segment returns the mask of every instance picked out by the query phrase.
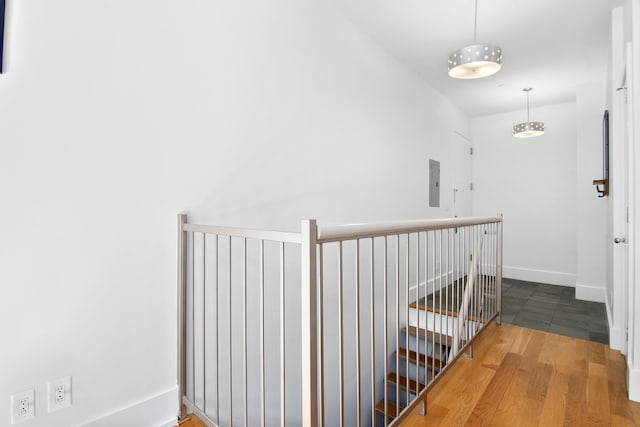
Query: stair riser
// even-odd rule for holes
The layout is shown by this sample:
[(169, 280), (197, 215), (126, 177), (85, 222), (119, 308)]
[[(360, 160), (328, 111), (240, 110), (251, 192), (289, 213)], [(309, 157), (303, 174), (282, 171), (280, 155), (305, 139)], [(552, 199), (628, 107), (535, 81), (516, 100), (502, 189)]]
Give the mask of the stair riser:
[[(378, 412), (376, 412), (376, 427), (383, 427), (385, 426), (384, 421), (384, 416), (382, 413)], [(393, 419), (393, 417), (388, 417), (388, 421), (387, 425), (390, 424)]]
[[(407, 406), (406, 391), (404, 388), (400, 388), (400, 394), (399, 396), (402, 408)], [(389, 401), (395, 403), (396, 403), (396, 399), (395, 386), (391, 385), (389, 387)], [(415, 392), (410, 392), (409, 396), (409, 400), (412, 401), (416, 398)]]
[[(400, 368), (401, 376), (407, 377), (411, 380), (419, 380), (420, 383), (425, 383), (425, 367), (420, 367), (418, 372), (418, 376), (416, 376), (416, 368), (415, 364), (409, 366), (409, 374), (407, 375), (406, 365), (403, 364)], [(426, 385), (432, 378), (432, 372), (430, 368), (427, 373), (427, 380)], [(395, 389), (395, 383), (389, 383), (389, 391), (393, 388)], [(403, 389), (401, 386), (401, 393), (404, 393)], [(437, 375), (438, 371), (435, 371), (436, 375)]]
[[(415, 334), (410, 334), (408, 342), (409, 342), (408, 349), (414, 351), (417, 349), (418, 353), (425, 354), (429, 356), (434, 356), (433, 351), (435, 347), (435, 357), (439, 358), (440, 354), (446, 357), (448, 347), (443, 336), (443, 344), (440, 344), (438, 335), (434, 336), (436, 337), (435, 346), (431, 335), (429, 335), (426, 341), (423, 336), (419, 336), (417, 342)], [(401, 334), (400, 347), (407, 348), (404, 334)], [(442, 347), (442, 353), (439, 352)]]
[[(432, 353), (434, 346), (433, 342), (430, 339), (425, 341), (424, 339), (420, 338), (417, 341), (415, 335), (410, 335), (408, 341), (408, 345), (407, 347), (404, 334), (401, 334), (400, 347), (403, 348), (408, 348), (409, 350), (416, 351), (422, 354), (432, 355)], [(438, 347), (437, 343), (435, 347)]]
[[(409, 308), (409, 324), (417, 328), (419, 322), (420, 329), (427, 330), (427, 339), (432, 340), (436, 342), (449, 343), (453, 342), (453, 337), (457, 335), (456, 331), (458, 327), (459, 319), (455, 317), (447, 316), (412, 308)], [(471, 335), (475, 335), (476, 331), (482, 324), (472, 321), (467, 320), (466, 325)], [(424, 339), (421, 333), (419, 338)], [(416, 336), (414, 331), (411, 335)]]
[(443, 315), (413, 308), (409, 308), (409, 324), (431, 332), (435, 331), (437, 336), (441, 332), (442, 335), (453, 336), (454, 332), (457, 328), (457, 318), (455, 317)]

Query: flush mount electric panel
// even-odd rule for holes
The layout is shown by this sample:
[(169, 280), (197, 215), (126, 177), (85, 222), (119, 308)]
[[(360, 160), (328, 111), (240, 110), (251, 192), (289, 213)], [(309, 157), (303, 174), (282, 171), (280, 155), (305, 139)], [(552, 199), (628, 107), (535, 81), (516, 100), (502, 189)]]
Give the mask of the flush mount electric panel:
[(440, 162), (429, 158), (429, 207), (440, 207)]

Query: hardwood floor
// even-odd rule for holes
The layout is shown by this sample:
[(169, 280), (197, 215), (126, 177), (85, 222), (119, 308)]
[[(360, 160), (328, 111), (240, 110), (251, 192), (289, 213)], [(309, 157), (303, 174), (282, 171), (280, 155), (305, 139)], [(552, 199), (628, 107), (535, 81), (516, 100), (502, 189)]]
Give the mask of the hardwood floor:
[[(474, 344), (474, 359), (461, 357), (429, 394), (427, 416), (412, 414), (401, 426), (406, 427), (439, 426), (569, 426), (640, 426), (640, 403), (627, 401), (624, 357), (603, 344), (505, 324), (498, 326), (492, 322)], [(180, 427), (205, 427), (198, 419), (185, 422)]]
[(181, 427), (206, 427), (206, 425), (193, 415), (190, 415), (190, 418), (184, 422), (179, 425)]
[(501, 326), (491, 324), (474, 345), (474, 359), (460, 358), (446, 375), (429, 394), (427, 415), (412, 414), (401, 426), (406, 427), (431, 426), (471, 426), (475, 425), (516, 426), (640, 426), (640, 403), (627, 401), (624, 357), (602, 344), (505, 324)]

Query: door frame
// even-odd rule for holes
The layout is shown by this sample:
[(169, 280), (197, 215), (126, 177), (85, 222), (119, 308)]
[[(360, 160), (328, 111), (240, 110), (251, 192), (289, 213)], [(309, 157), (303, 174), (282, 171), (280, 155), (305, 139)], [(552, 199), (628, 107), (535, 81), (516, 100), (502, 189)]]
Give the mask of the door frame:
[(627, 339), (626, 335), (628, 317), (627, 303), (628, 287), (631, 279), (630, 260), (631, 249), (628, 243), (614, 244), (613, 237), (623, 238), (629, 241), (628, 219), (630, 204), (630, 183), (633, 172), (631, 167), (630, 144), (628, 130), (629, 114), (628, 116), (626, 81), (627, 68), (625, 64), (618, 89), (614, 92), (612, 122), (611, 167), (612, 223), (612, 235), (607, 244), (612, 246), (613, 261), (612, 266), (612, 275), (613, 285), (612, 300), (613, 310), (609, 311), (611, 304), (607, 304), (609, 323), (610, 347), (619, 351), (623, 354), (627, 354)]
[(638, 204), (640, 200), (640, 186), (638, 182), (639, 175), (636, 171), (636, 167), (640, 165), (640, 109), (638, 103), (640, 99), (640, 23), (640, 1), (631, 2), (632, 42), (626, 44), (627, 62), (627, 88), (629, 123), (629, 142), (631, 149), (630, 153), (629, 200), (630, 209), (629, 218), (629, 247), (630, 251), (629, 260), (628, 314), (627, 367), (629, 398), (640, 403), (640, 316), (637, 312), (640, 307), (640, 290), (638, 286), (638, 278), (640, 271), (640, 257), (638, 253), (639, 246), (634, 243), (640, 240), (640, 230), (637, 226), (640, 222), (640, 210)]
[[(454, 130), (452, 133), (451, 146), (451, 168), (452, 198), (452, 216), (456, 218), (460, 216), (456, 209), (456, 169), (456, 165), (457, 163), (454, 155), (455, 151), (455, 144), (457, 144), (456, 138), (460, 138), (468, 143), (468, 148), (472, 150), (473, 149), (472, 140), (468, 137), (458, 131)], [(469, 210), (470, 208), (469, 216), (473, 216), (473, 194), (470, 193), (470, 203)], [(470, 174), (470, 185), (473, 181), (473, 159), (470, 158), (471, 169)], [(471, 151), (468, 156), (472, 156)]]

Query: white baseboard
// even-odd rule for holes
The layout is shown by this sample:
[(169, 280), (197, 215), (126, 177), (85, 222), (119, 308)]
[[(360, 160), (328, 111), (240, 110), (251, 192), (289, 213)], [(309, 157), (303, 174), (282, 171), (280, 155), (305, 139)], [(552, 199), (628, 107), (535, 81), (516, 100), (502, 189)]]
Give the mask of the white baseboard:
[(626, 354), (625, 345), (625, 332), (620, 328), (613, 328), (609, 327), (609, 345), (612, 349), (620, 351), (622, 354)]
[(178, 401), (178, 388), (175, 386), (168, 390), (132, 403), (124, 407), (115, 410), (98, 418), (79, 425), (85, 427), (109, 427), (118, 426), (171, 427), (177, 425)]
[(629, 399), (636, 402), (640, 402), (640, 369), (631, 369), (633, 368), (627, 364), (628, 374), (628, 381)]
[(159, 427), (176, 427), (178, 424), (177, 420), (177, 416), (174, 415), (171, 420), (161, 424)]
[(622, 328), (616, 327), (613, 320), (613, 314), (611, 310), (611, 305), (607, 296), (607, 294), (605, 291), (605, 305), (606, 311), (609, 330), (609, 345), (612, 349), (620, 351), (622, 354), (626, 354), (626, 339), (625, 334)]
[(588, 285), (576, 284), (575, 289), (575, 298), (581, 300), (596, 302), (605, 303), (605, 289), (601, 287), (590, 286)]
[(608, 326), (611, 329), (613, 326), (613, 316), (611, 307), (611, 303), (609, 300), (607, 293), (605, 291), (605, 306), (607, 318)]
[(511, 266), (503, 266), (503, 277), (505, 278), (542, 283), (556, 285), (575, 287), (576, 283), (576, 275), (574, 274), (551, 271), (531, 269)]

